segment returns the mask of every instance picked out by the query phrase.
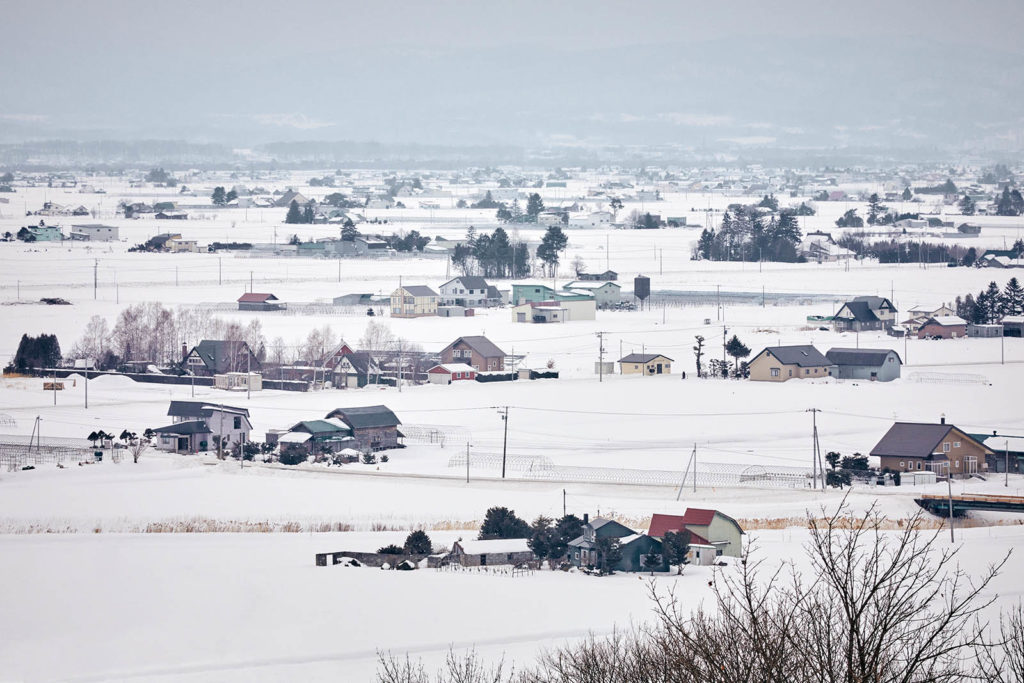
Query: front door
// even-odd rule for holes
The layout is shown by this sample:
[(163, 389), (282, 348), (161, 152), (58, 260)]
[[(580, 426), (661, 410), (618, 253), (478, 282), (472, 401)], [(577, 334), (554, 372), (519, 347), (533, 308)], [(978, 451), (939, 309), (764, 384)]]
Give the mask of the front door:
[(182, 452), (186, 453), (190, 452), (189, 443), (189, 437), (185, 436), (177, 437), (177, 443), (176, 452)]

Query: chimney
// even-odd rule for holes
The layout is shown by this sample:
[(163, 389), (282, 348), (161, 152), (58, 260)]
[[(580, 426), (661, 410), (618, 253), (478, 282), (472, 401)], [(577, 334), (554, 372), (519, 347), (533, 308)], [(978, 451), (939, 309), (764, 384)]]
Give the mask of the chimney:
[(945, 414), (943, 412), (940, 417), (940, 424), (946, 424)]
[(588, 524), (589, 522), (589, 515), (588, 513), (584, 513), (583, 516), (583, 522), (584, 524)]
[(997, 431), (995, 430), (993, 430), (992, 434), (993, 436), (997, 436)]
[(188, 354), (188, 350), (186, 342), (182, 342), (181, 350), (181, 354), (183, 361)]

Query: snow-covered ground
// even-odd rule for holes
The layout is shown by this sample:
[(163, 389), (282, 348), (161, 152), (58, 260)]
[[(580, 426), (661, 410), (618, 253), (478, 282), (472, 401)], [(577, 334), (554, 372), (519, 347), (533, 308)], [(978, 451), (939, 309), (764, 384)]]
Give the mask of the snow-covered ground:
[[(1024, 433), (1024, 412), (1017, 397), (1024, 378), (1024, 343), (1021, 339), (895, 340), (878, 333), (838, 334), (806, 324), (807, 315), (830, 314), (845, 297), (860, 294), (892, 295), (900, 311), (919, 303), (941, 303), (1011, 277), (1011, 272), (912, 266), (708, 263), (689, 260), (699, 228), (649, 231), (571, 231), (565, 265), (580, 255), (591, 270), (616, 269), (626, 290), (638, 272), (651, 276), (653, 289), (822, 295), (803, 305), (708, 305), (598, 314), (596, 321), (551, 325), (517, 325), (505, 309), (482, 311), (474, 318), (383, 319), (397, 335), (436, 351), (461, 335), (485, 334), (508, 353), (525, 354), (526, 367), (556, 366), (559, 380), (298, 393), (266, 391), (248, 397), (197, 386), (195, 397), (249, 408), (256, 438), (342, 406), (386, 404), (408, 425), (444, 433), (445, 446), (412, 440), (382, 464), (294, 470), (148, 452), (137, 465), (127, 461), (0, 473), (0, 680), (76, 680), (366, 680), (377, 648), (439, 656), (449, 645), (477, 645), (486, 655), (528, 659), (539, 647), (647, 618), (646, 582), (633, 575), (603, 579), (543, 572), (523, 577), (313, 567), (313, 553), (342, 549), (373, 550), (422, 525), (443, 544), (473, 530), (489, 506), (506, 505), (525, 518), (569, 512), (613, 515), (641, 530), (654, 512), (680, 512), (688, 505), (719, 508), (754, 528), (797, 527), (806, 513), (839, 505), (841, 492), (704, 486), (678, 494), (677, 487), (531, 480), (519, 469), (503, 482), (493, 462), (502, 453), (503, 425), (496, 408), (509, 406), (508, 453), (523, 462), (545, 460), (559, 467), (683, 471), (695, 447), (700, 469), (719, 463), (809, 468), (814, 407), (823, 452), (867, 453), (894, 420), (948, 421), (970, 432)], [(344, 260), (336, 261), (246, 258), (232, 255), (126, 253), (127, 247), (165, 230), (181, 231), (187, 240), (268, 241), (337, 235), (335, 226), (283, 226), (284, 209), (202, 209), (182, 224), (112, 218), (118, 199), (175, 199), (170, 190), (135, 191), (111, 181), (106, 195), (82, 195), (44, 188), (20, 189), (0, 215), (0, 233), (39, 220), (18, 215), (48, 200), (98, 209), (98, 218), (56, 220), (64, 226), (100, 221), (121, 226), (124, 241), (113, 245), (0, 243), (0, 361), (12, 356), (22, 333), (54, 332), (68, 350), (93, 314), (113, 320), (127, 304), (156, 300), (167, 306), (204, 305), (226, 319), (260, 320), (265, 334), (297, 345), (312, 328), (327, 324), (353, 344), (362, 336), (369, 318), (357, 314), (324, 316), (231, 311), (229, 306), (250, 285), (291, 302), (309, 302), (354, 292), (388, 293), (402, 282), (437, 286), (447, 280), (445, 259)], [(168, 399), (191, 397), (191, 387), (139, 384), (111, 376), (89, 380), (89, 410), (84, 409), (84, 378), (78, 376), (62, 392), (44, 392), (41, 379), (0, 379), (0, 415), (13, 419), (0, 432), (26, 435), (38, 424), (44, 437), (81, 438), (95, 429), (139, 431), (165, 424)], [(834, 346), (896, 349), (907, 363), (901, 380), (884, 384), (835, 380), (793, 381), (782, 384), (692, 379), (694, 335), (705, 336), (709, 358), (720, 355), (723, 326), (757, 352), (767, 344), (814, 343), (822, 352)], [(441, 210), (370, 211), (400, 222), (363, 228), (460, 237), (471, 222), (488, 231), (492, 215), (444, 206)], [(980, 515), (973, 522), (1008, 524), (964, 530), (966, 562), (983, 564), (1024, 543), (1024, 530), (1010, 516)], [(656, 351), (674, 359), (672, 375), (660, 377), (595, 376), (599, 332), (605, 332), (606, 361), (634, 351)], [(914, 514), (914, 493), (946, 490), (942, 485), (917, 489), (857, 487), (848, 496), (853, 511), (877, 504), (893, 519)], [(646, 208), (666, 216), (684, 215), (703, 227), (706, 207), (723, 208), (738, 198), (680, 193)], [(983, 236), (961, 244), (1002, 247), (1021, 233), (1018, 220), (978, 216)], [(753, 531), (771, 559), (798, 557), (802, 531)], [(1024, 493), (1024, 478), (993, 478), (954, 483), (954, 492)], [(658, 585), (680, 582), (694, 604), (706, 595), (707, 569), (693, 569), (681, 578), (660, 577)], [(804, 219), (803, 230), (826, 229), (855, 202), (819, 203), (820, 215)], [(299, 533), (143, 534), (147, 529), (254, 529), (260, 526)], [(1001, 607), (1020, 598), (1008, 575), (994, 585)], [(915, 382), (916, 372), (973, 376), (954, 383)], [(470, 482), (463, 466), (448, 466), (470, 446)], [(43, 295), (67, 298), (72, 306), (42, 306)], [(523, 236), (539, 242), (540, 230), (521, 229)], [(311, 533), (320, 528), (351, 528), (345, 533)]]

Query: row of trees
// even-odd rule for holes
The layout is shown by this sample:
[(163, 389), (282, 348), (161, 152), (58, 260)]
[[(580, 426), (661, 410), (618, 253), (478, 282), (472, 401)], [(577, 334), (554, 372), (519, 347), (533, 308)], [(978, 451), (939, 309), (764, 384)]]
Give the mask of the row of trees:
[(27, 334), (23, 334), (14, 357), (7, 368), (19, 372), (25, 372), (34, 368), (50, 368), (59, 366), (62, 357), (59, 343), (55, 334), (43, 334), (36, 336), (31, 336)]
[(532, 258), (527, 244), (515, 232), (511, 238), (503, 228), (497, 227), (492, 234), (477, 234), (474, 227), (470, 225), (463, 244), (456, 245), (451, 257), (453, 266), (463, 275), (480, 275), (490, 278), (519, 278), (528, 276), (533, 271)]
[(308, 203), (304, 208), (300, 208), (296, 200), (292, 200), (285, 218), (285, 223), (290, 224), (312, 224), (315, 219), (315, 209), (312, 202)]
[(731, 376), (737, 378), (744, 378), (749, 376), (748, 364), (744, 359), (750, 355), (751, 351), (735, 334), (725, 344), (725, 352), (734, 359), (730, 362), (724, 359), (711, 358), (705, 366), (703, 359), (707, 352), (705, 348), (705, 338), (701, 335), (695, 335), (695, 343), (693, 347), (697, 376), (702, 378), (709, 377), (718, 377), (727, 378)]
[(990, 324), (997, 323), (1008, 315), (1024, 315), (1024, 289), (1016, 277), (1011, 277), (1001, 291), (995, 281), (990, 282), (987, 288), (981, 291), (975, 296), (968, 294), (962, 298), (958, 296), (955, 301), (955, 310), (957, 315), (970, 323), (979, 324)]
[(233, 189), (226, 192), (223, 186), (218, 186), (214, 188), (211, 197), (212, 203), (216, 206), (222, 206), (236, 200), (238, 196), (236, 191)]
[(874, 258), (884, 264), (913, 263), (953, 263), (968, 266), (973, 265), (976, 259), (976, 251), (973, 247), (967, 248), (957, 245), (951, 245), (921, 241), (898, 241), (894, 239), (869, 241), (860, 236), (847, 234), (839, 237), (836, 241), (838, 245), (856, 253), (859, 258)]
[(734, 206), (732, 215), (728, 210), (723, 216), (719, 230), (705, 229), (700, 236), (694, 254), (695, 258), (718, 261), (771, 261), (794, 262), (798, 260), (797, 246), (802, 236), (793, 211), (784, 211), (777, 216), (773, 215), (766, 221), (759, 207), (753, 206)]
[(1024, 214), (1024, 197), (1018, 189), (1009, 190), (1009, 186), (1004, 186), (1002, 193), (996, 201), (996, 214), (1002, 216), (1016, 216)]

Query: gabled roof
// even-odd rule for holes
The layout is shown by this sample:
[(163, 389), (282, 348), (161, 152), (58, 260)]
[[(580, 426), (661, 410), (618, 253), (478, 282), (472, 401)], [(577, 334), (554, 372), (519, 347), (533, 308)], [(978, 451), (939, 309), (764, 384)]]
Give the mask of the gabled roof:
[(526, 538), (512, 539), (464, 540), (456, 541), (465, 554), (472, 555), (495, 553), (510, 553), (531, 552)]
[(890, 349), (863, 349), (833, 348), (826, 353), (826, 357), (835, 365), (850, 366), (870, 366), (874, 367), (884, 365), (890, 353), (895, 354), (898, 361), (902, 366), (902, 361), (897, 353)]
[(473, 367), (463, 363), (452, 363), (448, 364), (438, 364), (429, 369), (428, 372), (433, 373), (445, 373), (449, 374), (454, 373), (475, 373), (476, 371)]
[(932, 316), (927, 319), (922, 326), (932, 323), (942, 326), (963, 326), (967, 324), (966, 321), (958, 316), (952, 315), (954, 316)]
[(630, 535), (636, 532), (615, 520), (597, 517), (588, 522), (589, 526), (596, 532), (605, 526), (609, 526), (617, 532), (619, 533), (618, 537)]
[(401, 422), (390, 409), (383, 405), (362, 407), (339, 408), (328, 413), (327, 418), (340, 417), (354, 429), (398, 426)]
[(203, 361), (206, 366), (220, 372), (226, 370), (232, 359), (232, 355), (244, 354), (248, 347), (247, 342), (240, 340), (203, 340), (192, 349)]
[(191, 420), (177, 423), (152, 430), (156, 433), (163, 434), (187, 435), (196, 434), (205, 434), (212, 433), (204, 420)]
[(443, 349), (442, 353), (447, 350), (462, 342), (485, 358), (498, 357), (504, 358), (506, 354), (485, 336), (478, 335), (459, 337)]
[[(343, 354), (341, 360), (347, 360), (357, 374), (368, 374), (372, 369), (376, 369), (376, 363), (370, 353), (362, 351), (360, 352), (354, 352)], [(341, 363), (335, 366), (335, 372)]]
[[(873, 456), (885, 456), (927, 458), (933, 454), (949, 433), (955, 427), (949, 424), (917, 423), (896, 422), (869, 453)], [(958, 429), (964, 437), (973, 441), (989, 453), (993, 451)]]
[(796, 365), (802, 367), (828, 366), (833, 364), (812, 345), (795, 345), (793, 346), (785, 346), (767, 347), (758, 354), (755, 359), (765, 353), (772, 355), (785, 365)]
[(643, 354), (633, 353), (625, 356), (618, 361), (620, 363), (647, 363), (655, 360), (658, 358), (664, 358), (669, 361), (674, 360), (662, 354)]
[(864, 302), (873, 310), (877, 310), (883, 307), (887, 307), (895, 310), (894, 306), (888, 298), (876, 296), (857, 296), (850, 301), (855, 302)]
[(290, 428), (289, 432), (305, 432), (311, 434), (316, 434), (333, 433), (350, 431), (335, 421), (323, 420), (310, 420), (300, 422)]
[(441, 286), (445, 286), (454, 282), (460, 282), (466, 289), (481, 290), (488, 288), (488, 284), (484, 278), (479, 276), (461, 276), (453, 279)]
[(426, 286), (412, 285), (407, 285), (400, 288), (415, 297), (422, 297), (431, 296), (436, 297), (439, 295), (430, 288)]
[(237, 299), (237, 302), (242, 303), (263, 303), (269, 301), (276, 301), (280, 299), (271, 293), (251, 293), (246, 293)]
[(249, 418), (249, 413), (248, 409), (205, 401), (171, 400), (169, 406), (167, 415), (175, 417), (208, 417), (215, 412), (222, 410), (229, 413), (235, 413)]
[(877, 322), (879, 319), (872, 310), (868, 303), (863, 301), (851, 301), (844, 304), (835, 317), (840, 319), (843, 310), (848, 311), (855, 321), (862, 322)]

